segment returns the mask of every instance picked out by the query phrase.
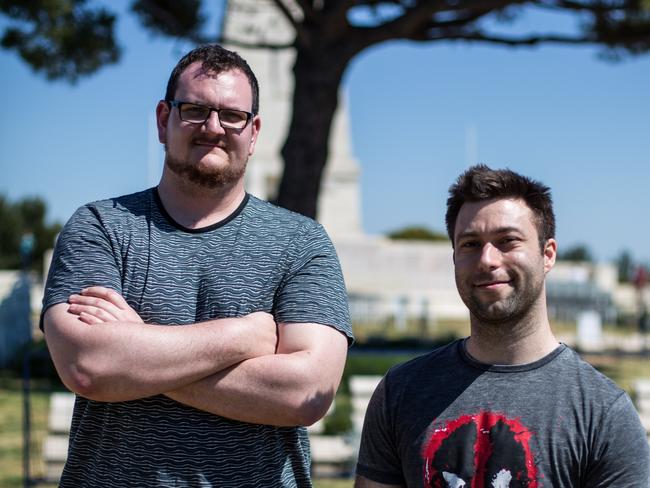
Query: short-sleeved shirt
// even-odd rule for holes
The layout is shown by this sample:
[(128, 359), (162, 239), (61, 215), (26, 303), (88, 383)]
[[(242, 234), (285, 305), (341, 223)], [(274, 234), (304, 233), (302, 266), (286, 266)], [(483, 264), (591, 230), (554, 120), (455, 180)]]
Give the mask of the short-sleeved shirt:
[(569, 488), (620, 487), (639, 488), (649, 486), (650, 460), (646, 436), (629, 396), (607, 378), (585, 362), (567, 346), (562, 345), (541, 360), (525, 365), (507, 366), (483, 364), (470, 357), (465, 350), (463, 341), (457, 341), (390, 370), (373, 394), (365, 419), (356, 474), (377, 482), (415, 487), (488, 487)]
[[(45, 292), (43, 311), (87, 286), (102, 285), (118, 291), (145, 322), (176, 327), (213, 319), (242, 316), (259, 310), (272, 313), (277, 323), (315, 323), (331, 326), (352, 339), (346, 292), (336, 252), (323, 228), (314, 221), (247, 195), (238, 209), (224, 221), (196, 231), (182, 227), (166, 213), (155, 188), (130, 195), (92, 203), (79, 208), (64, 228), (57, 242)], [(282, 428), (235, 421), (189, 407), (161, 395), (126, 402), (99, 402), (77, 396), (71, 429), (69, 455), (61, 481), (62, 487), (151, 486), (180, 487), (309, 486), (310, 455), (305, 428)]]

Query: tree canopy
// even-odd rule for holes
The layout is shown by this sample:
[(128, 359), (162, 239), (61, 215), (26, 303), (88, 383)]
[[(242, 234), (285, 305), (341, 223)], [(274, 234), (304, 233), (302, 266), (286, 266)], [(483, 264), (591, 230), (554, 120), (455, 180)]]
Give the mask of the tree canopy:
[[(29, 261), (32, 269), (42, 271), (43, 257), (46, 250), (53, 247), (55, 238), (62, 228), (58, 222), (50, 224), (46, 222), (47, 207), (44, 201), (37, 197), (28, 197), (15, 202), (11, 202), (0, 194), (0, 269), (19, 269), (23, 264), (20, 248), (29, 243), (28, 248), (31, 248)], [(23, 249), (23, 253), (30, 249)]]
[(405, 240), (428, 241), (449, 241), (447, 234), (435, 231), (426, 227), (418, 226), (409, 226), (390, 232), (388, 235), (389, 238), (395, 240)]
[(590, 250), (587, 245), (581, 244), (577, 244), (562, 251), (562, 249), (558, 254), (558, 260), (580, 262), (593, 262), (594, 260), (593, 256)]
[[(266, 0), (266, 4), (275, 6), (295, 31), (294, 40), (286, 44), (249, 43), (244, 39), (224, 39), (217, 28), (211, 34), (205, 13), (208, 5), (200, 0), (133, 0), (130, 8), (146, 29), (157, 34), (197, 43), (220, 42), (242, 47), (295, 50), (293, 108), (289, 129), (282, 151), (285, 165), (277, 200), (280, 205), (312, 217), (316, 216), (321, 179), (328, 156), (328, 145), (331, 125), (338, 103), (339, 88), (343, 74), (352, 59), (367, 48), (389, 40), (401, 39), (417, 42), (455, 41), (513, 46), (533, 46), (545, 43), (600, 46), (604, 58), (615, 59), (646, 53), (650, 48), (650, 0)], [(0, 0), (0, 12), (10, 19), (1, 39), (2, 47), (15, 50), (35, 71), (51, 79), (61, 79), (73, 82), (119, 60), (121, 52), (114, 33), (116, 15), (105, 8), (80, 0)], [(522, 32), (516, 22), (531, 10), (565, 13), (575, 19), (578, 27), (570, 32), (555, 32), (550, 26), (538, 25), (534, 31)], [(265, 3), (258, 0), (250, 5)]]

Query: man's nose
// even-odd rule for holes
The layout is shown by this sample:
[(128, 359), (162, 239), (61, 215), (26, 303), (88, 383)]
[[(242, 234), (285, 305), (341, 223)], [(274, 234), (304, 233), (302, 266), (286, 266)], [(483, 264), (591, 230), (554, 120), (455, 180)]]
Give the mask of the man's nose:
[(482, 247), (479, 262), (480, 266), (485, 269), (494, 269), (500, 265), (501, 255), (501, 251), (495, 246), (488, 242)]
[(223, 133), (225, 132), (223, 128), (220, 123), (218, 114), (216, 111), (212, 111), (204, 123), (203, 126), (206, 132), (215, 133)]

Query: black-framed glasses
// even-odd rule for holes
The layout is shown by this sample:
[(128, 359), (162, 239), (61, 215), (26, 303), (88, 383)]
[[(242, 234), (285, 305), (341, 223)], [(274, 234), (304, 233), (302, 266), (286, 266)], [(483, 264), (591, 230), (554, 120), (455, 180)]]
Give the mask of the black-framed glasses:
[(248, 123), (253, 117), (252, 113), (244, 111), (225, 108), (215, 108), (203, 105), (187, 102), (175, 100), (166, 100), (170, 105), (177, 108), (179, 113), (180, 119), (186, 122), (197, 124), (203, 124), (210, 116), (212, 112), (217, 112), (219, 123), (225, 129), (233, 129), (240, 130), (246, 127)]

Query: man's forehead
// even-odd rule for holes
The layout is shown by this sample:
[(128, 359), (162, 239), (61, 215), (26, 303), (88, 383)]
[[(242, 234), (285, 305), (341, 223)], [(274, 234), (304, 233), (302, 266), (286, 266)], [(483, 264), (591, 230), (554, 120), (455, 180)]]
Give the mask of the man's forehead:
[(229, 69), (217, 72), (211, 69), (204, 69), (201, 62), (195, 62), (188, 66), (180, 75), (176, 92), (177, 96), (187, 96), (189, 92), (201, 91), (223, 95), (228, 94), (239, 99), (240, 102), (248, 104), (253, 96), (252, 89), (246, 74), (241, 70), (237, 68)]
[(196, 61), (188, 66), (181, 74), (179, 78), (187, 80), (203, 79), (207, 78), (211, 79), (215, 79), (223, 75), (234, 75), (237, 77), (241, 76), (245, 77), (245, 74), (238, 68), (219, 70), (212, 69), (208, 67), (204, 67), (202, 61)]
[(524, 228), (534, 224), (534, 214), (525, 201), (519, 198), (499, 198), (474, 202), (466, 202), (462, 205), (457, 219), (456, 228), (456, 234), (469, 230), (480, 231), (496, 231), (500, 229), (507, 229), (511, 230), (520, 228)]

